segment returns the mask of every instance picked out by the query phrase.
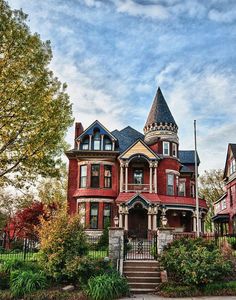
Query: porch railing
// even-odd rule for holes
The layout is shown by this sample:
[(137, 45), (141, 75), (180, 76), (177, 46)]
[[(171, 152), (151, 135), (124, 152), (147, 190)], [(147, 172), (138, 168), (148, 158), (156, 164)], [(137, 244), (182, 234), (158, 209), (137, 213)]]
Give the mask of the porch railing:
[[(137, 184), (131, 183), (133, 184), (128, 184), (127, 187), (127, 191), (130, 192), (141, 192), (139, 191), (146, 192), (150, 192), (150, 184)], [(125, 185), (124, 183), (123, 190), (124, 192), (125, 190)], [(154, 192), (154, 185), (152, 185), (152, 189)]]

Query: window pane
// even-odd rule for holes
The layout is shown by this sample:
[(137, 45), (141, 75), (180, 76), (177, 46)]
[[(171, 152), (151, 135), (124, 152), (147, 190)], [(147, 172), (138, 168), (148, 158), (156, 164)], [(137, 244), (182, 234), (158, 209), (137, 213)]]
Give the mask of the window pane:
[(100, 173), (99, 175), (100, 165), (92, 165), (91, 170), (91, 187), (98, 188), (99, 186), (99, 179)]
[(180, 181), (179, 186), (178, 192), (179, 196), (185, 196), (185, 182), (181, 182)]
[(110, 140), (109, 139), (105, 139), (104, 144), (105, 142), (105, 148), (103, 149), (108, 150), (112, 150), (112, 144)]
[(98, 203), (91, 203), (90, 210), (90, 228), (95, 229), (98, 227)]
[(169, 155), (169, 142), (163, 142), (163, 154), (165, 155)]
[(80, 186), (81, 188), (86, 187), (87, 181), (87, 167), (88, 166), (84, 165), (80, 167)]
[(94, 150), (100, 150), (100, 140), (94, 140)]
[(137, 184), (142, 184), (143, 182), (143, 170), (141, 169), (135, 169), (134, 172), (134, 183)]
[(85, 165), (81, 166), (81, 176), (87, 176), (87, 167), (88, 166)]
[(167, 194), (170, 195), (174, 195), (174, 175), (172, 174), (167, 174)]
[(107, 188), (111, 188), (112, 186), (112, 166), (110, 165), (105, 165), (104, 168), (104, 187)]

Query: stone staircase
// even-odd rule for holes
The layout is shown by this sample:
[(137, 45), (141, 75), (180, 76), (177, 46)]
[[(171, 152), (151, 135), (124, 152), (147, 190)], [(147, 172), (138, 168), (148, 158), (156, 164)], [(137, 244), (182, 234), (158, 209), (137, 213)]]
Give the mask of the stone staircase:
[(160, 266), (158, 262), (153, 260), (147, 261), (149, 260), (127, 260), (125, 261), (124, 262), (123, 269), (123, 273), (126, 278), (127, 278), (128, 284), (129, 284), (131, 293), (152, 293), (161, 281), (160, 274)]

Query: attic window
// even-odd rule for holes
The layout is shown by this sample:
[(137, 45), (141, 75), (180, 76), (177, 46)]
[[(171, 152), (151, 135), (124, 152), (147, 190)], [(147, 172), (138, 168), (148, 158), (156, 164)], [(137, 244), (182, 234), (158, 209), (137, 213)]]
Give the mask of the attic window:
[(233, 159), (230, 161), (230, 165), (229, 170), (230, 175), (234, 173), (236, 170), (236, 164), (235, 159)]
[(108, 150), (108, 151), (112, 150), (112, 144), (110, 140), (111, 139), (106, 138), (105, 141), (105, 143), (104, 150)]
[(94, 135), (94, 150), (100, 150), (100, 143), (101, 145), (100, 135), (99, 131), (96, 131)]
[(89, 139), (87, 138), (85, 138), (82, 143), (82, 150), (88, 150), (89, 148)]

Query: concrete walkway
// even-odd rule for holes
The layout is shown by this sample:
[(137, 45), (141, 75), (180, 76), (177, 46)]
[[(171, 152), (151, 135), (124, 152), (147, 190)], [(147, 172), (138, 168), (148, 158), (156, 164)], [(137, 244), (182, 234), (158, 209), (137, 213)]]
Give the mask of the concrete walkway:
[(131, 299), (140, 300), (236, 300), (236, 296), (216, 296), (200, 297), (196, 297), (178, 298), (168, 298), (157, 296), (145, 294), (144, 295), (140, 294), (141, 295), (136, 294), (138, 295), (132, 296), (129, 298), (121, 298), (118, 300), (133, 300)]

